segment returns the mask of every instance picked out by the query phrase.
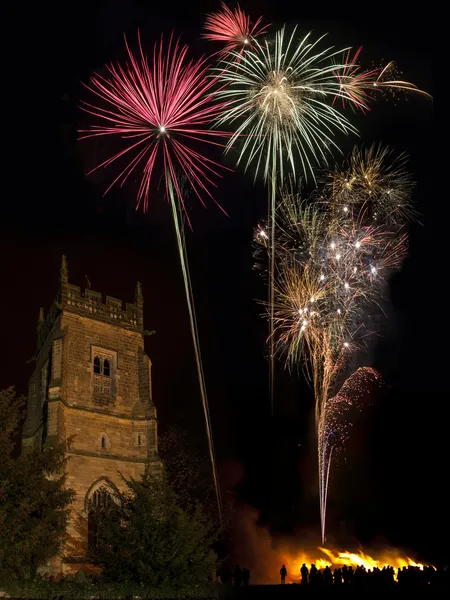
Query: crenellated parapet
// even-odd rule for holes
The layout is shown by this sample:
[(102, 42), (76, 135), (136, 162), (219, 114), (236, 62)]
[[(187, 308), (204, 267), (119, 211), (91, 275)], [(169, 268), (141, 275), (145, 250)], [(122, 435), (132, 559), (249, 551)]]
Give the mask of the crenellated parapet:
[(124, 306), (122, 300), (107, 295), (104, 301), (101, 293), (88, 289), (83, 292), (79, 286), (67, 283), (63, 292), (61, 299), (62, 309), (71, 312), (87, 316), (92, 316), (97, 319), (125, 327), (126, 328), (141, 331), (143, 326), (142, 311), (137, 304), (127, 302)]
[(38, 352), (48, 337), (58, 318), (63, 310), (85, 316), (89, 316), (107, 323), (118, 325), (127, 329), (136, 331), (143, 332), (143, 295), (141, 283), (137, 283), (135, 293), (135, 300), (132, 304), (128, 302), (124, 304), (121, 300), (108, 295), (104, 298), (102, 293), (89, 289), (82, 290), (80, 286), (69, 283), (67, 260), (63, 255), (61, 263), (59, 283), (60, 287), (57, 297), (46, 316), (42, 308), (40, 310), (37, 327)]

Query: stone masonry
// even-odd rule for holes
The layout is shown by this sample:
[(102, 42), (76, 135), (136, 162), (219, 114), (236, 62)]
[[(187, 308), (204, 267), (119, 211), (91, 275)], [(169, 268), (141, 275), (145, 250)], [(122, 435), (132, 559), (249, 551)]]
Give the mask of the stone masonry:
[(88, 517), (89, 503), (93, 493), (99, 489), (112, 492), (123, 487), (119, 472), (126, 478), (140, 476), (148, 464), (156, 473), (161, 467), (157, 446), (157, 413), (152, 399), (151, 361), (144, 351), (143, 298), (141, 287), (137, 285), (134, 303), (121, 306), (123, 301), (107, 296), (105, 304), (100, 293), (88, 289), (83, 293), (80, 288), (69, 283), (66, 259), (62, 259), (59, 293), (46, 318), (41, 310), (38, 323), (38, 344), (35, 369), (29, 383), (27, 417), (24, 425), (22, 445), (24, 451), (33, 446), (59, 441), (65, 445), (68, 459), (67, 469), (68, 485), (76, 491), (64, 555), (51, 561), (48, 570), (53, 574), (90, 567), (86, 558), (88, 543)]

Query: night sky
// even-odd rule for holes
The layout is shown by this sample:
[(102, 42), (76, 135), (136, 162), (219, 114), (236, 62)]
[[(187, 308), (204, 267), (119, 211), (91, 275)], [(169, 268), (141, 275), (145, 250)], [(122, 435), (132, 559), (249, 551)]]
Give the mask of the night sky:
[[(83, 174), (109, 152), (107, 146), (90, 141), (76, 143), (77, 131), (88, 123), (77, 105), (87, 94), (81, 83), (106, 62), (123, 58), (123, 32), (132, 40), (138, 27), (148, 50), (162, 32), (177, 31), (197, 56), (213, 47), (199, 40), (204, 14), (215, 9), (219, 2), (187, 2), (182, 9), (170, 3), (118, 1), (93, 3), (65, 2), (51, 13), (39, 12), (11, 20), (11, 29), (17, 28), (17, 42), (7, 57), (9, 113), (4, 118), (9, 141), (7, 167), (3, 175), (3, 208), (0, 237), (1, 313), (3, 317), (3, 340), (0, 386), (14, 385), (25, 393), (35, 347), (35, 327), (40, 305), (49, 308), (57, 290), (60, 255), (67, 254), (71, 282), (85, 287), (87, 275), (93, 289), (132, 302), (136, 280), (143, 281), (146, 327), (158, 333), (145, 341), (153, 364), (154, 398), (159, 411), (161, 431), (177, 422), (197, 437), (203, 436), (203, 419), (170, 207), (156, 190), (146, 215), (135, 211), (136, 186), (132, 184), (101, 197), (114, 176), (114, 167), (87, 179)], [(434, 232), (441, 199), (433, 193), (432, 136), (432, 102), (412, 95), (392, 103), (381, 100), (367, 117), (356, 117), (363, 143), (382, 141), (410, 155), (410, 167), (417, 182), (416, 201), (422, 223), (411, 226), (411, 255), (390, 286), (389, 324), (364, 360), (382, 370), (387, 386), (359, 424), (332, 484), (329, 527), (335, 536), (367, 542), (383, 536), (393, 544), (410, 548), (429, 560), (448, 560), (448, 498), (444, 483), (448, 478), (447, 412), (443, 376), (444, 341), (438, 318), (445, 304), (440, 296), (438, 269), (443, 243)], [(265, 348), (266, 322), (260, 317), (264, 309), (254, 301), (265, 297), (264, 284), (253, 268), (252, 245), (253, 230), (266, 212), (265, 188), (239, 171), (226, 175), (215, 197), (228, 213), (228, 218), (211, 202), (206, 211), (193, 196), (187, 200), (194, 230), (188, 233), (188, 249), (218, 462), (226, 480), (242, 470), (245, 474), (235, 490), (239, 498), (261, 510), (261, 520), (277, 532), (293, 532), (297, 526), (319, 528), (312, 421), (312, 394), (301, 373), (291, 375), (278, 368), (275, 416), (270, 416)], [(321, 13), (300, 3), (242, 1), (240, 5), (255, 17), (264, 14), (267, 23), (299, 22), (301, 32), (329, 33), (329, 44), (363, 46), (367, 68), (394, 59), (407, 79), (433, 94), (431, 40), (428, 15), (396, 15), (380, 6), (366, 14), (348, 2), (329, 8), (320, 2)], [(345, 155), (357, 139), (339, 139)]]

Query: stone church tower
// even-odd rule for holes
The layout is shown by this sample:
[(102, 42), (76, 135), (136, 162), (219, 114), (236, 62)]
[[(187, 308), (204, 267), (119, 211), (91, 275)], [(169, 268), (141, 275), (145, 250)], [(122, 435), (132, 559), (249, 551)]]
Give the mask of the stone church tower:
[(95, 543), (95, 525), (90, 522), (91, 508), (100, 506), (107, 501), (107, 495), (123, 485), (120, 476), (139, 478), (148, 463), (155, 472), (161, 469), (157, 448), (157, 414), (152, 398), (151, 361), (144, 351), (143, 300), (141, 285), (137, 284), (134, 303), (127, 303), (124, 308), (121, 300), (107, 296), (104, 303), (101, 293), (88, 289), (83, 293), (79, 287), (69, 283), (66, 259), (62, 258), (59, 293), (46, 318), (42, 310), (39, 317), (36, 367), (29, 383), (28, 405), (22, 443), (23, 449), (57, 440), (65, 444), (68, 460), (67, 465), (68, 485), (76, 491), (68, 533), (68, 540), (64, 556), (55, 558), (49, 566), (50, 572), (71, 571), (87, 567), (88, 544)]

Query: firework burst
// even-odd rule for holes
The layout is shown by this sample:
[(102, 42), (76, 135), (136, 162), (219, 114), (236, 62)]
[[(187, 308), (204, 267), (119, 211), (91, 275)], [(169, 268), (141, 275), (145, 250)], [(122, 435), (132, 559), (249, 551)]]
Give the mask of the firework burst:
[(407, 160), (405, 155), (395, 156), (392, 150), (379, 144), (363, 149), (355, 147), (345, 167), (335, 166), (328, 176), (327, 184), (333, 196), (341, 207), (355, 205), (364, 205), (366, 209), (371, 211), (371, 217), (376, 221), (401, 224), (415, 216), (415, 211), (411, 198), (414, 185), (410, 175), (405, 167)]
[[(371, 316), (380, 312), (385, 295), (387, 276), (402, 263), (407, 251), (407, 238), (404, 226), (408, 213), (405, 209), (393, 216), (386, 206), (386, 195), (406, 200), (412, 186), (408, 175), (399, 167), (390, 168), (386, 161), (390, 151), (380, 148), (373, 148), (366, 151), (355, 150), (349, 160), (350, 168), (359, 168), (350, 187), (334, 172), (325, 186), (306, 202), (296, 193), (287, 194), (277, 209), (276, 220), (278, 235), (275, 251), (276, 267), (273, 313), (274, 325), (274, 343), (276, 351), (285, 355), (287, 365), (295, 366), (304, 362), (308, 368), (314, 387), (319, 459), (322, 534), (325, 535), (326, 497), (330, 452), (327, 440), (335, 402), (331, 400), (340, 388), (355, 350), (363, 347), (372, 333)], [(258, 242), (266, 248), (271, 235), (271, 222), (257, 233)], [(369, 172), (376, 182), (376, 194), (364, 178)]]
[[(334, 137), (339, 132), (345, 134), (356, 131), (350, 123), (331, 105), (340, 88), (336, 77), (336, 69), (343, 68), (335, 65), (335, 57), (340, 53), (329, 48), (319, 49), (322, 38), (312, 41), (310, 34), (298, 40), (295, 27), (290, 35), (284, 27), (276, 33), (274, 41), (254, 42), (253, 48), (246, 52), (243, 60), (238, 61), (239, 54), (233, 51), (216, 71), (217, 75), (224, 84), (218, 95), (227, 103), (217, 122), (219, 126), (225, 123), (234, 128), (234, 133), (227, 142), (226, 152), (239, 145), (237, 164), (243, 164), (246, 171), (253, 164), (256, 178), (261, 172), (265, 180), (269, 180), (269, 220), (271, 220), (269, 246), (270, 277), (269, 286), (269, 306), (274, 306), (275, 214), (277, 185), (284, 180), (285, 174), (296, 175), (300, 162), (300, 174), (306, 179), (314, 175), (314, 166), (326, 158), (331, 148), (337, 147)], [(273, 411), (274, 379), (273, 314), (271, 314), (269, 338), (271, 345), (269, 354), (270, 368), (269, 385)]]
[(208, 40), (225, 44), (224, 48), (218, 54), (223, 58), (227, 56), (230, 52), (237, 52), (239, 59), (244, 51), (253, 46), (253, 40), (266, 32), (268, 25), (262, 25), (262, 17), (259, 17), (256, 22), (252, 25), (250, 18), (238, 5), (234, 10), (230, 9), (224, 2), (221, 2), (221, 11), (207, 15), (204, 26), (205, 32), (202, 36)]
[[(301, 175), (314, 177), (314, 166), (327, 156), (330, 149), (337, 146), (334, 137), (338, 132), (346, 134), (357, 131), (351, 124), (332, 104), (340, 89), (336, 73), (345, 68), (345, 64), (336, 65), (334, 59), (343, 52), (318, 48), (324, 36), (312, 42), (309, 35), (297, 40), (296, 27), (289, 35), (284, 27), (276, 33), (274, 41), (254, 42), (254, 46), (237, 65), (232, 62), (236, 52), (215, 71), (225, 85), (218, 95), (227, 103), (217, 123), (233, 125), (234, 131), (225, 148), (229, 151), (242, 141), (237, 163), (243, 164), (246, 170), (251, 164), (255, 164), (255, 177), (262, 172), (265, 179), (272, 177), (274, 170), (279, 169), (281, 180), (287, 165), (290, 173), (294, 174), (298, 171), (297, 162), (301, 164)], [(233, 69), (226, 68), (233, 65)]]
[(87, 88), (99, 100), (98, 104), (83, 102), (82, 108), (101, 122), (82, 132), (81, 139), (98, 136), (116, 136), (123, 140), (124, 148), (95, 168), (107, 167), (122, 160), (126, 163), (105, 193), (116, 183), (123, 185), (133, 172), (142, 174), (136, 203), (147, 209), (150, 189), (157, 161), (162, 169), (166, 194), (171, 206), (177, 241), (191, 328), (215, 487), (221, 524), (222, 520), (222, 507), (214, 452), (214, 448), (193, 297), (183, 228), (184, 188), (187, 183), (202, 202), (203, 194), (212, 197), (209, 187), (214, 184), (213, 178), (219, 175), (220, 165), (207, 156), (213, 145), (221, 145), (218, 140), (224, 133), (210, 130), (209, 125), (224, 107), (215, 101), (212, 92), (215, 81), (207, 76), (207, 65), (203, 59), (192, 61), (187, 58), (188, 47), (170, 38), (167, 45), (162, 40), (154, 46), (151, 64), (145, 55), (138, 35), (139, 54), (134, 55), (125, 41), (128, 58), (127, 64), (107, 65), (107, 77), (94, 74)]
[[(171, 37), (166, 45), (162, 39), (155, 44), (151, 64), (144, 53), (139, 36), (139, 54), (135, 57), (125, 40), (129, 62), (125, 65), (107, 65), (107, 76), (93, 75), (87, 89), (101, 101), (96, 105), (83, 101), (82, 109), (100, 120), (101, 124), (91, 126), (90, 130), (82, 130), (80, 139), (98, 136), (119, 136), (124, 142), (124, 148), (92, 170), (107, 167), (122, 158), (126, 163), (105, 193), (115, 184), (123, 185), (134, 171), (142, 174), (136, 203), (147, 209), (150, 187), (156, 163), (159, 159), (163, 169), (167, 198), (170, 198), (169, 182), (173, 187), (179, 201), (184, 207), (183, 196), (177, 171), (182, 174), (200, 200), (205, 195), (213, 197), (208, 187), (217, 185), (212, 180), (220, 175), (219, 170), (223, 167), (206, 156), (212, 145), (223, 145), (217, 140), (228, 134), (209, 130), (209, 125), (221, 112), (223, 104), (215, 102), (212, 90), (216, 82), (207, 77), (208, 67), (204, 59), (193, 61), (187, 59), (188, 45), (181, 45)], [(203, 146), (203, 152), (198, 151), (198, 146)]]

